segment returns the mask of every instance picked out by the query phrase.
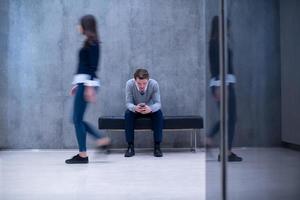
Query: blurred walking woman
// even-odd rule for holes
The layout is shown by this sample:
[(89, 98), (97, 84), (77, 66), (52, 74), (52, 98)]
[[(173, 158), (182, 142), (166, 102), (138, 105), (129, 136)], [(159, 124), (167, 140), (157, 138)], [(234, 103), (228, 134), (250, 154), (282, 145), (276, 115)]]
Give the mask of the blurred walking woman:
[(93, 15), (85, 15), (80, 19), (79, 32), (86, 37), (83, 46), (80, 50), (78, 55), (79, 59), (78, 67), (72, 84), (74, 85), (69, 93), (73, 96), (75, 96), (74, 100), (73, 115), (73, 121), (76, 133), (76, 136), (79, 148), (79, 153), (70, 159), (66, 160), (66, 164), (71, 164), (88, 163), (88, 156), (86, 150), (86, 133), (88, 133), (95, 138), (98, 147), (103, 147), (109, 145), (110, 141), (109, 137), (104, 137), (100, 132), (93, 127), (87, 122), (83, 120), (84, 114), (86, 109), (89, 102), (95, 102), (96, 98), (96, 89), (100, 86), (97, 78), (96, 73), (98, 66), (100, 51), (99, 41), (97, 31), (97, 26), (95, 18)]

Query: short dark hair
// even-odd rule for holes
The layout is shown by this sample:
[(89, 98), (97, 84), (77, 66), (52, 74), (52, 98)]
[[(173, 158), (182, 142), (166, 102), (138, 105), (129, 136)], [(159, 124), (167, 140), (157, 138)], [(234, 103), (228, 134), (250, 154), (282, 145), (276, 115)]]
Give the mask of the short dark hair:
[(149, 79), (149, 74), (147, 70), (145, 69), (137, 69), (134, 74), (134, 79), (138, 79), (136, 78), (143, 79)]

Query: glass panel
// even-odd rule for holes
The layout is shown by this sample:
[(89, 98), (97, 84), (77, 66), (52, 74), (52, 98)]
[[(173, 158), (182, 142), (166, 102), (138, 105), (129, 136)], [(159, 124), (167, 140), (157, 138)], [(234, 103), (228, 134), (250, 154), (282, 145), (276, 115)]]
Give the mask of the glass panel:
[(222, 175), (220, 168), (220, 162), (218, 162), (219, 152), (220, 136), (219, 132), (220, 126), (220, 97), (219, 60), (219, 47), (218, 49), (219, 36), (218, 15), (219, 17), (220, 7), (219, 0), (212, 0), (210, 1), (206, 1), (206, 38), (207, 44), (206, 48), (207, 54), (206, 59), (207, 59), (206, 63), (207, 69), (206, 77), (207, 82), (206, 99), (206, 124), (205, 128), (206, 140), (205, 139), (206, 145), (206, 199), (211, 200), (217, 200), (221, 199), (222, 189), (221, 179)]
[[(300, 161), (299, 152), (282, 147), (282, 141), (300, 145), (298, 134), (299, 126), (299, 116), (295, 110), (300, 111), (299, 104), (295, 103), (300, 101), (299, 89), (294, 89), (300, 84), (299, 79), (295, 74), (299, 69), (300, 60), (295, 52), (299, 52), (299, 21), (300, 17), (299, 13), (300, 1), (254, 0), (227, 0), (227, 10), (230, 23), (227, 36), (229, 46), (232, 51), (232, 67), (237, 80), (235, 84), (236, 100), (236, 125), (228, 135), (233, 135), (233, 146), (232, 151), (244, 160), (240, 162), (228, 162), (228, 200), (252, 199), (266, 200), (299, 199), (299, 188), (300, 178), (299, 174)], [(229, 117), (231, 112), (229, 108)]]

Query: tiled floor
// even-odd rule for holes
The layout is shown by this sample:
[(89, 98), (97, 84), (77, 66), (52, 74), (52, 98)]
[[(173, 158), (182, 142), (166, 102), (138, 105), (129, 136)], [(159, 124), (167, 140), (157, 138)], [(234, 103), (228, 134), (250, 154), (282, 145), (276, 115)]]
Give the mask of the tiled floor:
[[(0, 151), (0, 200), (38, 200), (57, 199), (88, 200), (92, 199), (119, 200), (205, 200), (220, 200), (220, 164), (216, 159), (219, 150), (215, 149), (205, 157), (205, 153), (201, 150), (196, 153), (186, 152), (174, 152), (166, 151), (163, 158), (154, 158), (151, 151), (138, 151), (135, 157), (125, 159), (122, 152), (115, 152), (106, 157), (91, 151), (90, 158), (90, 163), (86, 165), (66, 165), (63, 160), (74, 155), (77, 151), (67, 150), (62, 151), (52, 150), (40, 151), (36, 150), (16, 151)], [(240, 163), (228, 163), (228, 200), (299, 200), (300, 192), (300, 152), (281, 148), (243, 148), (234, 150), (245, 159)]]
[(0, 151), (0, 200), (40, 200), (55, 199), (90, 200), (94, 199), (101, 200), (187, 200), (198, 200), (205, 199), (205, 154), (202, 152), (195, 153), (187, 152), (165, 152), (164, 157), (160, 158), (153, 157), (151, 152), (137, 152), (135, 157), (129, 158), (125, 158), (122, 153), (113, 153), (106, 157), (103, 155), (99, 155), (94, 152), (90, 153), (90, 163), (86, 165), (68, 165), (64, 163), (65, 159), (70, 157), (76, 153), (76, 151)]
[[(235, 149), (235, 152), (243, 157), (245, 161), (238, 163), (228, 163), (227, 177), (228, 177), (227, 186), (228, 190), (228, 200), (300, 200), (300, 152), (282, 148), (242, 148), (240, 149)], [(220, 200), (220, 163), (216, 161), (218, 152), (215, 148), (209, 155), (207, 152), (206, 173), (206, 193), (207, 200)]]

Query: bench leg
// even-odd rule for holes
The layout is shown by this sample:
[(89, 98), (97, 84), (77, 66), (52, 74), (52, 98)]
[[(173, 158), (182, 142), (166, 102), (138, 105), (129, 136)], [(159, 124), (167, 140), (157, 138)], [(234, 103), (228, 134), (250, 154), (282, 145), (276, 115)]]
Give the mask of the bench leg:
[(193, 131), (191, 131), (190, 134), (190, 149), (193, 153), (194, 150), (193, 145)]
[(191, 150), (192, 152), (196, 152), (197, 150), (197, 133), (196, 129), (195, 129), (191, 131), (190, 136), (190, 144)]
[(193, 130), (194, 136), (194, 152), (197, 152), (197, 130), (195, 129)]
[[(110, 135), (109, 130), (105, 130), (106, 134), (106, 136), (110, 138), (111, 140), (111, 133)], [(105, 151), (106, 154), (110, 154), (111, 152), (110, 148), (107, 148)], [(111, 145), (111, 144), (110, 143), (110, 145)]]

